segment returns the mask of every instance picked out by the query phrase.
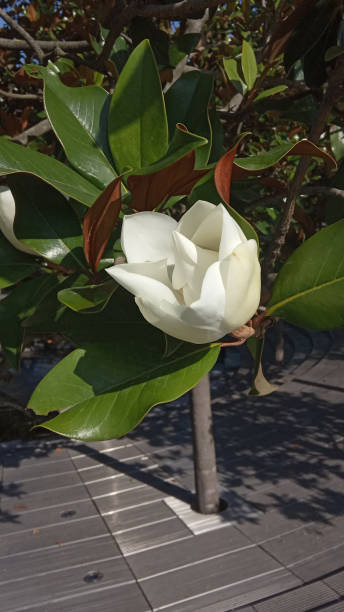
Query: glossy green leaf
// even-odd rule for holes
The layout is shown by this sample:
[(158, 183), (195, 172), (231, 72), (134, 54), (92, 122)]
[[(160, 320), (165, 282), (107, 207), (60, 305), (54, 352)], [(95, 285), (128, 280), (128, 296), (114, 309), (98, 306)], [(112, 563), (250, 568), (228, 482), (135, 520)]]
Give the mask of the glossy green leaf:
[(151, 174), (167, 167), (170, 166), (190, 152), (199, 148), (208, 143), (206, 139), (190, 132), (183, 126), (181, 124), (177, 125), (173, 137), (169, 145), (166, 155), (162, 157), (159, 161), (147, 167), (143, 168), (134, 173), (137, 175), (142, 175)]
[[(194, 204), (198, 200), (204, 200), (216, 204), (220, 204), (221, 199), (216, 189), (214, 181), (214, 173), (212, 172), (201, 179), (195, 186), (188, 199), (190, 205)], [(228, 205), (224, 204), (233, 218), (234, 218), (241, 228), (248, 239), (255, 239), (258, 245), (259, 243), (258, 236), (254, 229), (248, 221), (238, 213), (235, 209)]]
[(27, 254), (13, 247), (0, 231), (0, 289), (10, 286), (28, 276), (38, 269), (38, 265), (33, 256)]
[(76, 312), (97, 312), (103, 310), (114, 292), (119, 286), (112, 280), (106, 282), (96, 285), (89, 285), (78, 287), (65, 288), (58, 292), (58, 298), (60, 302)]
[(344, 239), (344, 219), (323, 229), (305, 242), (294, 252), (284, 265), (278, 275), (272, 291), (272, 296), (267, 309), (267, 314), (279, 316), (294, 324), (314, 329), (326, 330), (344, 326), (344, 253), (343, 249)]
[(200, 34), (196, 33), (188, 33), (178, 37), (174, 41), (169, 47), (169, 63), (174, 67), (184, 58), (191, 53), (198, 43), (200, 39)]
[(132, 53), (120, 75), (111, 102), (108, 123), (110, 148), (119, 174), (127, 168), (139, 169), (152, 164), (165, 155), (168, 147), (168, 136), (166, 115), (160, 80), (155, 59), (148, 41), (143, 41)]
[(223, 61), (224, 68), (228, 78), (237, 91), (241, 94), (244, 95), (246, 88), (246, 84), (242, 80), (239, 74), (238, 67), (238, 61), (233, 58), (224, 58)]
[(100, 195), (101, 191), (92, 183), (67, 166), (50, 156), (42, 154), (33, 150), (11, 142), (4, 138), (0, 138), (0, 175), (11, 174), (22, 172), (34, 175), (53, 186), (63, 193), (88, 206), (92, 205), (95, 199)]
[(12, 290), (10, 294), (0, 302), (0, 340), (3, 350), (8, 361), (11, 366), (17, 369), (19, 365), (20, 355), (22, 347), (24, 334), (24, 330), (21, 326), (22, 321), (27, 317), (32, 315), (39, 303), (50, 290), (58, 283), (55, 275), (44, 274), (34, 279), (22, 282)]
[(52, 262), (74, 268), (85, 268), (86, 264), (83, 253), (83, 243), (81, 226), (73, 210), (63, 195), (49, 185), (33, 176), (19, 173), (8, 177), (8, 182), (16, 203), (16, 213), (14, 225), (15, 234), (22, 243)]
[(248, 89), (251, 90), (254, 86), (257, 76), (257, 65), (255, 55), (252, 46), (248, 42), (244, 40), (243, 42), (242, 49), (241, 64), (243, 73)]
[(116, 177), (116, 173), (105, 152), (108, 148), (107, 139), (107, 120), (109, 96), (105, 90), (97, 86), (75, 87), (68, 87), (63, 84), (54, 66), (50, 64), (46, 70), (45, 76), (44, 99), (46, 112), (56, 134), (64, 147), (68, 160), (77, 171), (102, 190)]
[(209, 112), (209, 117), (211, 125), (212, 133), (212, 146), (209, 159), (209, 164), (211, 164), (218, 161), (221, 156), (225, 153), (224, 144), (224, 139), (225, 135), (223, 126), (219, 119), (219, 117), (215, 107), (213, 107)]
[[(327, 153), (306, 139), (304, 139), (296, 143), (288, 143), (272, 148), (265, 153), (258, 155), (245, 158), (236, 157), (234, 164), (239, 170), (233, 173), (232, 181), (243, 178), (248, 173), (257, 173), (278, 163), (287, 155), (308, 155), (321, 158), (332, 167), (336, 166), (335, 160)], [(239, 172), (242, 168), (243, 172)]]
[(206, 73), (196, 70), (183, 74), (166, 92), (165, 97), (169, 129), (171, 139), (175, 131), (176, 124), (180, 123), (184, 124), (189, 131), (195, 134), (202, 136), (207, 139), (207, 143), (196, 150), (196, 168), (207, 166), (211, 148), (211, 127), (208, 112), (208, 105), (213, 87), (213, 77)]
[(330, 138), (331, 148), (337, 161), (340, 161), (344, 156), (344, 134), (343, 129), (333, 125), (330, 131)]
[(253, 358), (254, 362), (254, 372), (252, 386), (249, 394), (256, 396), (263, 396), (271, 393), (275, 391), (278, 387), (272, 384), (265, 378), (262, 367), (262, 363), (261, 363), (264, 346), (264, 338), (251, 337), (247, 341), (247, 345), (250, 352)]
[(123, 436), (137, 425), (154, 405), (175, 400), (196, 385), (199, 381), (214, 365), (219, 353), (219, 345), (211, 347), (194, 345), (183, 343), (181, 347), (172, 354), (164, 356), (163, 333), (156, 337), (149, 332), (152, 328), (148, 326), (113, 344), (94, 344), (76, 350), (59, 363), (40, 383), (30, 398), (29, 407), (39, 414), (45, 414), (51, 410), (64, 410), (61, 414), (44, 424), (45, 428), (77, 439), (90, 440), (103, 440)]
[(280, 85), (265, 90), (258, 94), (254, 101), (256, 102), (265, 98), (270, 97), (278, 93), (280, 93), (288, 89), (288, 85)]

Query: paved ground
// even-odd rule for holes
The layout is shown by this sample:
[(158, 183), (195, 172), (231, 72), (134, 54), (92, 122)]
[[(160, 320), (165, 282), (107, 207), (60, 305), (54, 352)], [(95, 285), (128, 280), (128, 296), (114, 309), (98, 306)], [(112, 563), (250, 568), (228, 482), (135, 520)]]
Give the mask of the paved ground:
[[(281, 390), (266, 398), (249, 398), (246, 394), (247, 353), (241, 351), (240, 376), (219, 363), (212, 374), (213, 402), (221, 490), (230, 506), (219, 522), (189, 522), (184, 511), (192, 496), (192, 465), (187, 400), (154, 409), (134, 434), (123, 439), (104, 443), (87, 444), (58, 439), (41, 442), (13, 442), (0, 445), (3, 487), (1, 492), (0, 537), (0, 612), (30, 611), (137, 612), (165, 610), (172, 612), (303, 612), (312, 610), (344, 612), (344, 411), (343, 337), (320, 333), (312, 335), (288, 327), (284, 368), (270, 367), (270, 374), (282, 383)], [(231, 352), (228, 360), (235, 365), (238, 353)]]

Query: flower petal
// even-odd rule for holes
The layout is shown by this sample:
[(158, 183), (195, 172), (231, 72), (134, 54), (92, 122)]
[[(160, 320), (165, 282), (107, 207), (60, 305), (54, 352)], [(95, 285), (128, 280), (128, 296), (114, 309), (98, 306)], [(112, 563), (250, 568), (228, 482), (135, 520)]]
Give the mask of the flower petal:
[(222, 228), (222, 232), (219, 249), (219, 260), (225, 259), (229, 255), (233, 252), (233, 251), (239, 244), (247, 242), (247, 238), (238, 224), (235, 220), (223, 206), (221, 205), (217, 206), (222, 209), (222, 217), (223, 223)]
[(185, 314), (191, 310), (189, 307), (164, 301), (159, 302), (146, 300), (141, 298), (136, 298), (136, 302), (144, 318), (151, 324), (167, 334), (184, 341), (199, 344), (204, 344), (215, 341), (221, 337), (223, 333), (215, 327), (203, 325), (204, 326), (190, 326), (190, 323), (184, 321)]
[(182, 234), (175, 230), (172, 235), (175, 254), (175, 264), (172, 277), (172, 284), (175, 289), (180, 289), (185, 288), (186, 292), (184, 292), (185, 302), (187, 304), (199, 299), (203, 280), (206, 272), (210, 265), (214, 263), (218, 258), (217, 253), (201, 248), (197, 246)]
[(178, 303), (176, 296), (170, 287), (170, 282), (168, 278), (167, 271), (166, 260), (158, 262), (137, 263), (129, 264), (119, 264), (106, 269), (106, 270), (118, 283), (135, 296), (158, 302), (164, 300), (173, 303)]
[(226, 299), (226, 294), (221, 272), (220, 262), (214, 262), (208, 269), (205, 274), (201, 290), (200, 298), (189, 307), (183, 318), (187, 322), (192, 325), (212, 327), (218, 329), (218, 338), (226, 334), (227, 331), (224, 319)]
[(252, 239), (237, 246), (231, 255), (220, 263), (221, 271), (226, 293), (225, 321), (229, 332), (238, 329), (248, 321), (255, 313), (259, 304), (261, 289), (261, 282), (260, 267), (257, 255), (257, 242)]
[(230, 254), (237, 245), (247, 240), (237, 223), (230, 215), (223, 205), (219, 204), (215, 208), (211, 214), (201, 223), (195, 233), (192, 237), (192, 241), (203, 248), (219, 252), (219, 259), (222, 259)]
[(199, 200), (184, 214), (179, 222), (176, 230), (188, 238), (191, 238), (196, 231), (199, 225), (213, 212), (216, 207), (215, 205), (205, 201)]
[(16, 237), (13, 230), (15, 215), (15, 202), (10, 189), (5, 186), (0, 186), (0, 230), (11, 244), (17, 249), (30, 254), (37, 255), (37, 253), (33, 250), (21, 243)]
[(171, 235), (177, 226), (177, 222), (170, 216), (160, 213), (145, 211), (124, 217), (121, 236), (121, 240), (122, 248), (126, 256), (128, 263), (156, 262), (168, 258), (172, 252), (172, 246)]

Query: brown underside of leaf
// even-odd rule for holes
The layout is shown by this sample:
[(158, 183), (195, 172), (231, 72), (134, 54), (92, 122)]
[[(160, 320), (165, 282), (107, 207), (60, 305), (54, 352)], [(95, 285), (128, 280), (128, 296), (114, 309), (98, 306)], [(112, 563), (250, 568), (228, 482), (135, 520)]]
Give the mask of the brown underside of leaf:
[(108, 241), (118, 219), (121, 207), (121, 177), (118, 177), (107, 186), (107, 187), (97, 199), (87, 213), (84, 219), (83, 225), (84, 247), (84, 251), (86, 259), (95, 274)]
[(155, 173), (144, 175), (131, 175), (128, 179), (128, 186), (132, 194), (131, 207), (137, 211), (151, 211), (174, 195), (188, 195), (196, 184), (209, 170), (194, 170), (195, 156), (194, 150), (182, 158), (173, 164)]

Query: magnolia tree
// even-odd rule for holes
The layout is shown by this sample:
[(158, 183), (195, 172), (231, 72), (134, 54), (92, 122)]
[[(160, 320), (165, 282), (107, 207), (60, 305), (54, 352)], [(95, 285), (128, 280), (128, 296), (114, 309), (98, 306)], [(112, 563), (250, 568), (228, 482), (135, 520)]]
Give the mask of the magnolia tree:
[[(343, 325), (343, 258), (344, 220), (323, 228), (294, 251), (275, 277), (268, 274), (269, 288), (261, 292), (260, 249), (256, 230), (230, 204), (230, 184), (263, 172), (289, 155), (319, 158), (319, 162), (335, 167), (333, 158), (308, 140), (282, 144), (260, 155), (245, 157), (237, 155), (244, 133), (225, 154), (214, 155), (211, 131), (208, 138), (189, 129), (195, 113), (209, 127), (208, 101), (213, 83), (209, 75), (196, 70), (185, 73), (163, 92), (157, 64), (147, 39), (134, 49), (121, 72), (112, 95), (99, 85), (68, 87), (61, 81), (66, 65), (63, 59), (45, 66), (30, 65), (26, 72), (44, 81), (44, 109), (65, 154), (65, 162), (14, 143), (3, 136), (0, 140), (0, 172), (8, 178), (0, 193), (0, 285), (8, 293), (0, 304), (0, 340), (10, 366), (18, 368), (25, 336), (56, 333), (68, 338), (76, 348), (59, 362), (36, 387), (28, 406), (40, 416), (56, 410), (59, 414), (43, 424), (48, 430), (83, 441), (117, 438), (132, 430), (156, 404), (172, 401), (194, 388), (193, 415), (196, 463), (199, 472), (198, 489), (205, 473), (207, 493), (198, 505), (205, 513), (219, 507), (215, 483), (213, 443), (209, 433), (210, 412), (206, 375), (215, 364), (222, 346), (247, 343), (256, 363), (251, 394), (269, 394), (275, 388), (265, 380), (260, 365), (265, 331), (277, 316), (299, 326), (324, 330)], [(252, 51), (245, 46), (243, 67), (247, 82), (252, 81)], [(273, 257), (264, 261), (268, 272)]]

